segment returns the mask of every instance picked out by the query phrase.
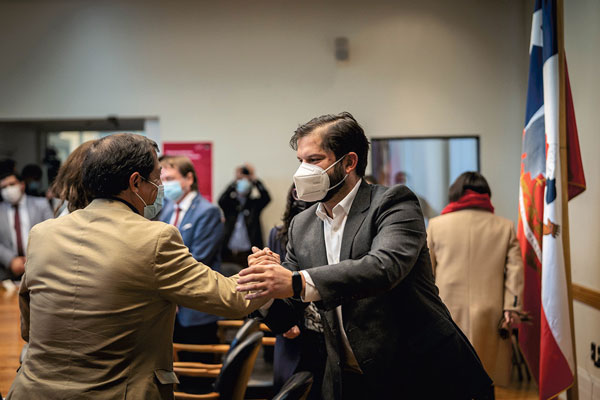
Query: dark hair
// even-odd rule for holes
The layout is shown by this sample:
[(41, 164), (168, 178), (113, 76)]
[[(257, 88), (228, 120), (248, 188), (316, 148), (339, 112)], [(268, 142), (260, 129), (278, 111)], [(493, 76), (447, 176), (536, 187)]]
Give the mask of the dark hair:
[(276, 238), (281, 241), (283, 249), (285, 249), (288, 239), (288, 231), (292, 220), (296, 215), (305, 210), (316, 203), (313, 202), (306, 202), (295, 198), (294, 193), (295, 189), (295, 185), (293, 183), (288, 191), (286, 204), (286, 208), (282, 217), (283, 225), (279, 228), (277, 230)]
[(16, 166), (16, 162), (14, 160), (10, 159), (4, 159), (0, 161), (0, 179), (3, 179), (13, 175), (20, 181), (22, 180), (21, 178), (16, 171), (15, 166)]
[(72, 152), (61, 166), (54, 181), (50, 187), (50, 193), (61, 201), (55, 209), (55, 217), (66, 200), (69, 212), (84, 208), (88, 205), (91, 200), (91, 196), (82, 184), (82, 166), (90, 148), (94, 144), (95, 140), (91, 140), (83, 143)]
[(483, 194), (487, 194), (491, 197), (491, 190), (485, 178), (480, 173), (473, 171), (465, 172), (459, 176), (449, 188), (449, 201), (453, 202), (457, 201), (464, 195), (466, 190), (471, 190)]
[(182, 156), (176, 156), (164, 155), (159, 158), (160, 163), (167, 166), (171, 168), (177, 169), (182, 176), (185, 177), (191, 172), (193, 177), (193, 183), (191, 186), (191, 190), (198, 191), (198, 181), (195, 169), (192, 162), (188, 157)]
[(41, 179), (43, 174), (42, 170), (40, 166), (36, 164), (27, 164), (22, 170), (21, 175), (22, 179), (27, 179), (31, 178), (35, 180), (39, 180)]
[(297, 151), (298, 140), (310, 134), (318, 128), (325, 128), (322, 138), (322, 145), (324, 150), (328, 150), (333, 152), (338, 160), (347, 153), (352, 152), (356, 153), (358, 157), (356, 172), (359, 177), (363, 177), (365, 173), (369, 148), (369, 142), (362, 128), (351, 114), (346, 111), (336, 115), (324, 115), (314, 118), (308, 122), (298, 127), (294, 134), (290, 140), (290, 146)]
[(135, 172), (139, 172), (142, 177), (148, 179), (155, 166), (155, 154), (158, 150), (157, 143), (141, 135), (122, 133), (104, 137), (92, 144), (83, 163), (83, 186), (93, 198), (104, 198), (116, 196), (129, 187), (129, 178)]

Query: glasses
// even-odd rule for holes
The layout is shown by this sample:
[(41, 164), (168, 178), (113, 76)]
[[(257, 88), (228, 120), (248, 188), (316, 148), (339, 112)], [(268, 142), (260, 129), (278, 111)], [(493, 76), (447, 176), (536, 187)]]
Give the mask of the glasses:
[[(144, 180), (149, 183), (150, 183), (156, 187), (158, 190), (160, 185), (158, 185), (147, 178), (144, 177), (140, 175), (142, 178)], [(162, 182), (161, 183), (162, 185)]]

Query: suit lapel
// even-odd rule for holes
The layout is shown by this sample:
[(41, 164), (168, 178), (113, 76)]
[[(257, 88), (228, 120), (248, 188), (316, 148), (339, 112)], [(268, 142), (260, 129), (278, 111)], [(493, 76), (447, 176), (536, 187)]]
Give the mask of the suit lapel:
[(38, 210), (29, 196), (28, 195), (25, 199), (25, 207), (27, 210), (28, 215), (29, 219), (29, 228), (33, 227), (37, 223), (41, 222), (41, 215), (39, 215)]
[(183, 219), (181, 221), (179, 225), (180, 227), (184, 227), (187, 222), (191, 219), (192, 219), (195, 214), (195, 210), (197, 207), (200, 200), (200, 195), (199, 192), (193, 200), (190, 206), (186, 212)]
[(317, 217), (315, 217), (315, 223), (311, 235), (313, 239), (313, 245), (310, 247), (314, 250), (315, 258), (312, 265), (317, 266), (328, 265), (327, 253), (325, 243), (323, 222)]
[(369, 209), (371, 200), (371, 187), (363, 180), (360, 185), (359, 189), (351, 207), (344, 229), (340, 253), (340, 261), (349, 259), (351, 255), (352, 243), (367, 214), (366, 211)]
[(170, 221), (172, 214), (174, 210), (174, 204), (176, 204), (172, 201), (167, 202), (167, 206), (163, 209), (163, 213), (161, 215), (161, 221), (168, 223)]

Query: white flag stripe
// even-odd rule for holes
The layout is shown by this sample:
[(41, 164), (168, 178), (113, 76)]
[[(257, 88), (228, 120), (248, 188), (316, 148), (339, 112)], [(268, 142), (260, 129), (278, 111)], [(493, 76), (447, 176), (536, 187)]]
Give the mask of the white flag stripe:
[[(546, 165), (546, 178), (547, 182), (544, 199), (544, 225), (553, 224), (560, 228), (557, 235), (546, 234), (543, 236), (542, 255), (542, 308), (555, 340), (568, 363), (573, 374), (575, 370), (570, 324), (570, 317), (562, 235), (562, 199), (561, 195), (562, 185), (559, 146), (559, 102), (558, 56), (554, 55), (545, 62), (543, 67), (546, 138), (548, 147)], [(551, 180), (555, 179), (555, 198), (548, 203), (548, 191), (552, 189)]]
[(532, 21), (531, 36), (529, 53), (531, 54), (531, 51), (534, 45), (541, 47), (543, 46), (543, 42), (542, 19), (542, 9), (538, 9), (533, 15)]

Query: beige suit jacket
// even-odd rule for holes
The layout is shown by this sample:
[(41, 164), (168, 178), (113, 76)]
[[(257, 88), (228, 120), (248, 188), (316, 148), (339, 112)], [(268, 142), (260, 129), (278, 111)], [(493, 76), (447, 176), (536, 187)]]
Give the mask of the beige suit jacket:
[(513, 310), (520, 311), (522, 306), (523, 268), (519, 245), (517, 241), (512, 221), (482, 210), (469, 209), (450, 213), (431, 219), (427, 228), (429, 246), (436, 283), (440, 291), (440, 296), (451, 312), (453, 319), (470, 340), (479, 356), (486, 370), (497, 385), (506, 385), (510, 380), (512, 348), (509, 340), (501, 339), (498, 333), (498, 324), (503, 315), (503, 310)]
[(20, 305), (22, 316), (22, 336), (29, 344), (29, 350), (8, 395), (8, 399), (169, 399), (173, 397), (173, 384), (178, 380), (172, 370), (172, 338), (176, 304), (229, 318), (243, 317), (260, 306), (264, 301), (247, 302), (237, 291), (235, 277), (227, 278), (194, 259), (183, 242), (177, 228), (162, 222), (150, 221), (135, 213), (120, 201), (96, 199), (86, 208), (65, 216), (39, 224), (30, 232), (26, 268), (20, 292)]

